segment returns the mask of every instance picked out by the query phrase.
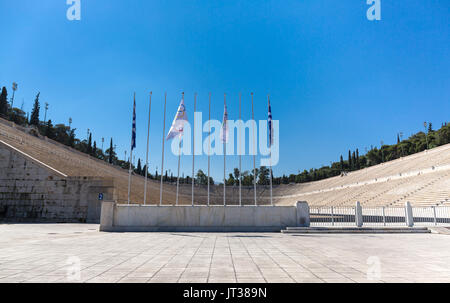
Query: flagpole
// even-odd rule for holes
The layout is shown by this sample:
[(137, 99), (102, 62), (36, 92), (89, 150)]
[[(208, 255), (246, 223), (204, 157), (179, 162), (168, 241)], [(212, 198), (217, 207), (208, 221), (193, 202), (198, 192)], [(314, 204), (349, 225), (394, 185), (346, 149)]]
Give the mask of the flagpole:
[[(130, 149), (130, 153), (129, 170), (128, 187), (128, 205), (130, 204), (130, 200), (131, 186), (131, 181), (132, 163), (131, 163), (133, 148), (133, 139), (131, 140)], [(134, 114), (135, 98), (135, 94), (134, 92), (133, 111), (133, 120), (134, 118)]]
[(145, 168), (146, 166), (145, 176), (144, 195), (144, 205), (146, 205), (147, 194), (147, 190), (148, 166), (148, 162), (149, 144), (149, 136), (150, 126), (151, 108), (152, 92), (150, 92), (149, 110), (148, 125), (147, 141), (146, 156), (146, 163)]
[[(226, 206), (226, 140), (227, 142), (226, 125), (227, 121), (223, 121), (224, 125), (222, 130), (226, 133), (223, 133), (224, 138), (223, 142), (224, 158), (224, 187), (223, 198), (224, 206)], [(226, 110), (226, 94), (224, 94), (224, 110)], [(225, 115), (225, 111), (224, 114), (224, 118), (226, 119)]]
[[(254, 176), (253, 180), (254, 186), (254, 200), (255, 206), (257, 206), (256, 187), (256, 157), (254, 153), (253, 158), (253, 168)], [(252, 111), (252, 119), (255, 124), (256, 124), (255, 120), (254, 119), (254, 109), (253, 92), (251, 93)], [(256, 125), (254, 125), (253, 130), (253, 152), (255, 153), (256, 144), (255, 143), (255, 129)]]
[(209, 93), (209, 113), (208, 126), (209, 134), (208, 138), (209, 142), (208, 147), (208, 168), (207, 187), (208, 194), (207, 199), (207, 205), (210, 206), (210, 146), (211, 138), (210, 140), (211, 130), (210, 126), (211, 114), (211, 93)]
[(197, 93), (195, 93), (194, 96), (194, 109), (193, 128), (193, 151), (192, 170), (192, 201), (191, 203), (193, 207), (194, 205), (194, 195), (195, 177), (195, 171), (194, 167), (195, 161), (195, 115), (196, 107)]
[(159, 204), (161, 207), (162, 203), (163, 183), (163, 179), (164, 161), (164, 153), (165, 135), (165, 125), (166, 113), (166, 109), (167, 93), (165, 93), (164, 109), (163, 124), (162, 143), (162, 155), (161, 174), (160, 193), (160, 200)]
[[(178, 164), (177, 182), (176, 200), (176, 206), (178, 206), (179, 196), (179, 182), (180, 168), (181, 150), (181, 139), (182, 133), (180, 133), (179, 138), (179, 147)], [(184, 104), (184, 91), (182, 94), (182, 101)]]
[[(241, 148), (242, 143), (241, 140), (241, 133), (239, 129), (239, 205), (242, 206), (242, 178), (241, 174), (242, 174), (241, 164), (242, 162), (242, 158), (241, 153), (242, 155)], [(239, 120), (241, 120), (241, 93), (239, 93)]]
[[(273, 194), (272, 187), (273, 183), (272, 178), (273, 178), (272, 167), (271, 157), (272, 153), (272, 122), (272, 117), (270, 117), (270, 123), (269, 128), (270, 126), (269, 135), (269, 142), (270, 152), (269, 156), (270, 166), (270, 198), (271, 206), (274, 206), (273, 201)], [(269, 112), (271, 116), (270, 98), (270, 95), (268, 95), (268, 100)]]

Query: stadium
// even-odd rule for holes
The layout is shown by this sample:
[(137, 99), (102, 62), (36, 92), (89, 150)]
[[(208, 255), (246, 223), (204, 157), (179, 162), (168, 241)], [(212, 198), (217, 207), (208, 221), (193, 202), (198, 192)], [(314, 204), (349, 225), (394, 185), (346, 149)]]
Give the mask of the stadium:
[[(447, 6), (442, 3), (410, 3), (407, 11), (391, 3), (376, 0), (359, 3), (287, 1), (242, 2), (202, 1), (191, 3), (179, 0), (128, 3), (75, 0), (52, 3), (0, 4), (0, 24), (6, 29), (0, 54), (0, 283), (319, 283), (450, 283), (450, 164), (449, 79)], [(220, 294), (214, 288), (208, 294), (213, 302)], [(180, 289), (169, 293), (182, 300)], [(201, 293), (190, 287), (187, 297)], [(265, 297), (274, 294), (261, 289)]]

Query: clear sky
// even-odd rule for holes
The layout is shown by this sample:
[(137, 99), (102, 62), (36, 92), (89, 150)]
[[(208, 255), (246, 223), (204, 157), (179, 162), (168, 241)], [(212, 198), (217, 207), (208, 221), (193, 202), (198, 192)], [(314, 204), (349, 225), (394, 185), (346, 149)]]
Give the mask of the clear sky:
[[(101, 138), (105, 136), (105, 149), (112, 135), (121, 159), (130, 142), (132, 92), (137, 93), (137, 156), (145, 159), (148, 92), (153, 91), (150, 168), (152, 172), (160, 166), (163, 101), (164, 91), (168, 93), (167, 131), (176, 111), (183, 90), (186, 94), (187, 115), (192, 119), (193, 93), (198, 92), (198, 110), (207, 115), (209, 91), (213, 94), (212, 117), (221, 120), (223, 109), (223, 93), (227, 93), (229, 119), (236, 119), (238, 114), (238, 93), (243, 92), (244, 118), (251, 118), (250, 91), (255, 93), (255, 119), (267, 119), (267, 93), (271, 95), (273, 118), (280, 120), (280, 163), (273, 169), (276, 175), (293, 173), (337, 161), (340, 155), (357, 148), (363, 153), (366, 147), (379, 146), (381, 139), (387, 144), (396, 143), (396, 134), (401, 131), (407, 136), (423, 129), (423, 121), (430, 121), (437, 127), (450, 118), (450, 0), (381, 1), (381, 21), (368, 21), (366, 17), (368, 6), (365, 0), (275, 0), (271, 1), (253, 0), (152, 0), (81, 0), (81, 21), (67, 21), (65, 0), (0, 0), (0, 85), (10, 87), (14, 80), (20, 85), (15, 98), (16, 106), (24, 102), (24, 111), (30, 111), (36, 92), (41, 91), (41, 101), (50, 103), (47, 117), (55, 123), (68, 121), (71, 116), (78, 136), (84, 138), (89, 127), (99, 147)], [(221, 179), (223, 159), (215, 156), (212, 160), (214, 179)], [(176, 171), (176, 158), (166, 149), (166, 168)], [(188, 175), (191, 170), (191, 157), (182, 157), (182, 170)], [(206, 169), (206, 157), (198, 158), (196, 168)], [(237, 156), (227, 159), (230, 168), (237, 166)], [(242, 168), (252, 169), (251, 158), (246, 157)]]

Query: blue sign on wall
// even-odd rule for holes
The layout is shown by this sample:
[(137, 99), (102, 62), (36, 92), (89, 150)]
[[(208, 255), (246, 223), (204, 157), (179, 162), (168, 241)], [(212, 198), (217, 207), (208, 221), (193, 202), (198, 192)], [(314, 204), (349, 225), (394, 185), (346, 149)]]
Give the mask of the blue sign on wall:
[(102, 201), (103, 199), (103, 193), (99, 193), (98, 198), (98, 200)]

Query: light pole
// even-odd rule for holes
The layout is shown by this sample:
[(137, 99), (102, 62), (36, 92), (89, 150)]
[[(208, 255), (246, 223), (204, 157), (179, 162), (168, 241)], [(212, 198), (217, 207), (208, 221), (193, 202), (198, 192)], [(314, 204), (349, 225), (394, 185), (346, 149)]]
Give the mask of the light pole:
[(69, 121), (69, 130), (71, 130), (72, 119), (70, 116)]
[(46, 123), (47, 122), (46, 117), (49, 104), (46, 102), (45, 105), (45, 110), (44, 119), (44, 123)]
[(89, 140), (90, 130), (88, 127), (87, 132), (87, 142)]
[(429, 149), (428, 140), (427, 124), (427, 122), (424, 122), (425, 134), (426, 138), (427, 150)]
[(103, 136), (101, 140), (102, 142), (102, 153), (103, 151), (104, 138)]
[(12, 84), (13, 96), (12, 94), (11, 105), (11, 110), (13, 107), (15, 92), (16, 91), (18, 87), (17, 83), (13, 82)]

